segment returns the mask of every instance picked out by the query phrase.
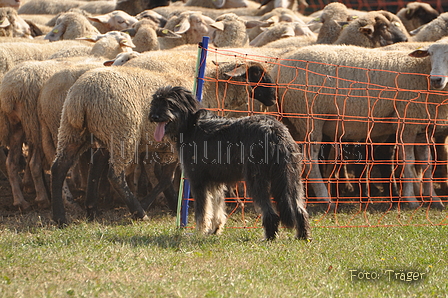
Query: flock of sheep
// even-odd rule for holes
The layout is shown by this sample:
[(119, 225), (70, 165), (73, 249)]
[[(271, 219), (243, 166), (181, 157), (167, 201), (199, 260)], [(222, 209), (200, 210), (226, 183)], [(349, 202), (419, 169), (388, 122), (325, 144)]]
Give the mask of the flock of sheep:
[[(0, 142), (13, 197), (13, 205), (22, 210), (30, 209), (31, 203), (24, 199), (24, 191), (35, 191), (35, 204), (42, 208), (52, 207), (54, 220), (60, 224), (68, 223), (64, 208), (73, 202), (72, 187), (86, 189), (85, 204), (90, 219), (97, 215), (98, 198), (105, 191), (100, 187), (109, 183), (136, 218), (146, 218), (146, 210), (162, 192), (172, 210), (176, 208), (175, 176), (178, 159), (168, 143), (156, 143), (153, 137), (155, 125), (148, 120), (151, 96), (160, 86), (173, 85), (192, 89), (195, 81), (198, 45), (203, 36), (209, 36), (211, 48), (207, 62), (202, 105), (223, 114), (233, 116), (270, 110), (261, 103), (268, 96), (275, 96), (277, 103), (271, 112), (281, 117), (297, 141), (302, 142), (309, 193), (333, 206), (335, 202), (325, 181), (332, 176), (319, 167), (323, 143), (326, 137), (336, 142), (362, 142), (383, 143), (392, 138), (403, 145), (385, 158), (393, 159), (395, 153), (401, 161), (401, 174), (388, 174), (387, 179), (397, 178), (397, 198), (413, 208), (420, 207), (422, 200), (437, 208), (444, 208), (443, 201), (436, 193), (432, 181), (434, 152), (427, 146), (414, 143), (444, 144), (446, 133), (445, 124), (448, 114), (445, 89), (448, 69), (444, 57), (448, 44), (443, 38), (448, 35), (448, 13), (440, 13), (424, 2), (412, 2), (397, 12), (353, 10), (336, 1), (307, 16), (298, 12), (298, 6), (307, 6), (305, 1), (266, 1), (262, 4), (249, 0), (193, 0), (173, 2), (162, 0), (87, 1), (25, 0), (0, 0)], [(438, 146), (437, 160), (447, 157), (443, 146)], [(141, 190), (148, 180), (157, 183), (152, 190)], [(339, 154), (336, 145), (326, 158)], [(373, 164), (373, 152), (364, 163)], [(430, 164), (422, 170), (414, 164)], [(218, 56), (220, 49), (229, 54)], [(50, 181), (45, 181), (50, 169)], [(25, 156), (25, 167), (21, 162)]]

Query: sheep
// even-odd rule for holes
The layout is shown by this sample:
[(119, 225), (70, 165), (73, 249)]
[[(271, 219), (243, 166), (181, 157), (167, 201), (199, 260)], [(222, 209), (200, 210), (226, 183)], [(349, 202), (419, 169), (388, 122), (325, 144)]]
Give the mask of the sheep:
[(151, 20), (145, 18), (134, 24), (133, 28), (126, 31), (133, 35), (132, 40), (135, 46), (134, 51), (139, 52), (151, 51), (160, 49), (160, 46), (158, 36), (160, 39), (167, 38), (182, 38), (182, 36), (168, 29), (161, 28), (155, 23)]
[(170, 0), (121, 0), (123, 1), (118, 1), (115, 7), (115, 10), (121, 10), (131, 15), (136, 15), (146, 10), (151, 10), (157, 7), (166, 6), (170, 4)]
[(109, 177), (113, 186), (125, 200), (132, 214), (138, 218), (146, 218), (145, 211), (130, 191), (124, 176), (126, 169), (132, 165), (137, 150), (145, 150), (145, 146), (151, 146), (152, 136), (150, 132), (155, 130), (155, 125), (149, 122), (148, 117), (150, 102), (150, 96), (157, 88), (168, 84), (184, 86), (191, 89), (192, 81), (184, 78), (181, 74), (173, 73), (167, 74), (155, 73), (147, 70), (125, 67), (110, 67), (91, 70), (83, 74), (71, 87), (64, 103), (58, 135), (57, 153), (51, 169), (51, 189), (53, 213), (53, 219), (59, 224), (67, 224), (61, 193), (62, 185), (68, 171), (77, 157), (90, 146), (91, 137), (103, 148), (107, 149), (110, 153), (110, 164)]
[(146, 10), (144, 11), (143, 11), (137, 15), (136, 14), (136, 19), (140, 21), (140, 20), (145, 19), (149, 19), (153, 21), (157, 26), (163, 28), (166, 24), (167, 20), (168, 19), (153, 10)]
[(296, 36), (292, 37), (284, 38), (270, 42), (263, 46), (261, 47), (263, 48), (278, 49), (296, 49), (300, 47), (308, 46), (316, 43), (316, 37), (314, 36)]
[(22, 3), (20, 0), (0, 0), (0, 7), (11, 7), (15, 9), (15, 10), (19, 9), (19, 8)]
[(185, 4), (185, 6), (194, 6), (210, 8), (215, 9), (235, 8), (244, 7), (248, 7), (250, 4), (250, 2), (245, 0), (223, 0), (217, 1), (205, 0), (188, 0)]
[(26, 202), (20, 189), (20, 179), (18, 175), (19, 171), (18, 165), (22, 150), (22, 144), (25, 138), (27, 139), (29, 148), (28, 164), (29, 164), (36, 191), (36, 197), (35, 201), (43, 208), (49, 204), (49, 200), (44, 182), (41, 162), (42, 158), (39, 144), (40, 140), (40, 132), (35, 130), (39, 128), (37, 116), (37, 98), (42, 85), (54, 72), (60, 62), (56, 61), (29, 61), (29, 62), (21, 64), (6, 73), (0, 86), (0, 92), (1, 112), (7, 116), (9, 125), (8, 143), (5, 144), (9, 149), (7, 160), (7, 168), (14, 199), (13, 205), (21, 209), (25, 210), (29, 208), (29, 204)]
[(23, 19), (18, 15), (16, 10), (10, 7), (0, 8), (0, 36), (22, 37), (29, 38), (33, 38), (30, 25)]
[(304, 36), (308, 38), (316, 40), (316, 35), (307, 27), (303, 21), (299, 22), (281, 23), (268, 28), (265, 28), (263, 32), (250, 42), (250, 46), (259, 47), (263, 46), (273, 41), (278, 40), (282, 38), (287, 38), (297, 36)]
[(61, 50), (82, 44), (80, 41), (73, 41), (60, 41), (51, 43), (31, 42), (10, 42), (0, 43), (0, 81), (4, 74), (16, 65), (24, 61), (31, 60), (44, 60)]
[(400, 19), (407, 30), (410, 32), (431, 21), (439, 16), (439, 12), (435, 9), (428, 3), (416, 2), (411, 2), (406, 4), (406, 7), (401, 8), (396, 14)]
[(88, 21), (89, 20), (95, 23), (95, 27), (103, 34), (109, 31), (119, 31), (131, 28), (138, 20), (134, 17), (121, 10), (116, 10), (106, 14), (88, 17)]
[(352, 21), (343, 29), (338, 38), (333, 44), (339, 44), (354, 45), (369, 48), (379, 47), (391, 44), (397, 42), (408, 41), (410, 37), (400, 20), (396, 15), (386, 11), (374, 11), (368, 13), (361, 17)]
[(299, 14), (289, 9), (280, 7), (276, 8), (260, 17), (259, 19), (260, 23), (260, 26), (256, 26), (248, 30), (249, 39), (252, 41), (258, 35), (263, 32), (262, 28), (271, 26), (278, 23), (283, 22), (298, 22), (303, 21), (303, 16), (299, 16)]
[[(331, 202), (317, 163), (323, 134), (337, 141), (382, 140), (391, 135), (396, 136), (397, 142), (403, 144), (398, 152), (399, 160), (403, 161), (403, 175), (401, 182), (406, 181), (411, 183), (403, 183), (399, 202), (408, 202), (409, 206), (414, 208), (420, 205), (415, 201), (417, 197), (411, 182), (417, 182), (413, 169), (415, 138), (432, 133), (427, 131), (432, 122), (442, 123), (447, 116), (446, 106), (442, 105), (446, 96), (429, 92), (427, 77), (431, 72), (432, 83), (439, 91), (445, 87), (444, 81), (439, 82), (440, 75), (436, 72), (436, 65), (441, 64), (444, 50), (448, 44), (433, 45), (429, 47), (430, 58), (418, 59), (411, 57), (404, 51), (381, 51), (354, 46), (334, 45), (315, 45), (299, 49), (287, 57), (272, 69), (271, 74), (278, 87), (278, 104), (280, 115), (287, 119), (295, 133), (297, 142), (307, 142), (305, 152), (309, 161), (306, 171), (311, 182), (309, 186), (313, 189), (315, 196), (327, 202)], [(434, 207), (443, 208), (443, 204), (436, 194), (430, 182), (424, 182), (423, 195), (428, 197)], [(431, 174), (429, 169), (426, 174)]]
[(177, 16), (173, 16), (169, 18), (164, 28), (172, 31), (178, 34), (182, 35), (182, 38), (172, 39), (160, 39), (159, 41), (160, 49), (171, 49), (178, 46), (186, 44), (196, 44), (202, 41), (202, 36), (210, 36), (215, 29), (210, 25), (215, 22), (215, 21), (209, 17), (202, 15), (202, 13), (197, 11), (186, 11), (181, 13)]
[(217, 47), (241, 47), (249, 45), (249, 37), (246, 31), (247, 28), (251, 28), (260, 24), (258, 21), (246, 21), (239, 17), (233, 13), (226, 13), (217, 18), (214, 23), (209, 25), (215, 29), (212, 34), (211, 40), (213, 44)]
[(73, 39), (91, 35), (97, 35), (101, 33), (91, 24), (87, 18), (80, 14), (74, 12), (62, 13), (57, 19), (55, 26), (44, 38), (51, 41)]
[(57, 52), (50, 56), (49, 59), (53, 59), (62, 58), (84, 56), (89, 55), (97, 57), (113, 58), (118, 54), (122, 52), (132, 51), (132, 48), (135, 48), (131, 38), (128, 34), (122, 32), (114, 31), (110, 31), (105, 34), (100, 34), (92, 36), (88, 36), (79, 38), (76, 40), (83, 40), (96, 43), (93, 47), (87, 46), (81, 46), (69, 48)]
[(324, 7), (320, 16), (319, 20), (322, 24), (317, 37), (316, 44), (331, 44), (335, 42), (338, 38), (342, 30), (344, 25), (347, 25), (350, 18), (349, 12), (347, 8), (343, 3), (334, 2), (329, 4)]
[(412, 37), (412, 41), (418, 42), (431, 41), (436, 41), (440, 39), (445, 36), (448, 36), (448, 12), (440, 14), (437, 18), (426, 24), (419, 27), (411, 32)]

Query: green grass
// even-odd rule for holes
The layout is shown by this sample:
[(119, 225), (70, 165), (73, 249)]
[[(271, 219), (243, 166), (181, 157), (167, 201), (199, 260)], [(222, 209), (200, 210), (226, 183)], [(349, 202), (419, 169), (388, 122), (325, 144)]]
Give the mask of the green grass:
[[(49, 219), (49, 213), (32, 213), (0, 218), (0, 297), (448, 297), (448, 226), (428, 226), (428, 212), (391, 212), (387, 214), (364, 213), (358, 216), (356, 212), (334, 215), (313, 215), (313, 242), (293, 240), (293, 232), (281, 228), (278, 240), (270, 242), (262, 241), (262, 229), (256, 228), (241, 229), (227, 228), (221, 236), (200, 236), (191, 228), (177, 230), (173, 216), (154, 214), (149, 222), (131, 221), (125, 209), (103, 213), (101, 222), (89, 223), (81, 219), (75, 219), (71, 225), (63, 229), (56, 228)], [(325, 228), (347, 222), (351, 225), (365, 225), (366, 217), (375, 224), (382, 217), (381, 223), (394, 225), (389, 227)], [(417, 281), (400, 281), (400, 273), (416, 272), (424, 278)], [(358, 280), (351, 275), (366, 272), (380, 275), (376, 280)], [(429, 215), (439, 223), (446, 219), (446, 212), (431, 211)], [(397, 226), (398, 219), (408, 220), (413, 218), (411, 226)], [(237, 225), (239, 218), (229, 220), (229, 226)], [(246, 220), (255, 218), (246, 213)]]

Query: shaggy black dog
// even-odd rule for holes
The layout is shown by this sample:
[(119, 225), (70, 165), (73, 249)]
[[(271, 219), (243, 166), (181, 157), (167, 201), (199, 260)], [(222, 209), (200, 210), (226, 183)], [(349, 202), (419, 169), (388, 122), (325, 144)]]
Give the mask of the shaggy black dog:
[[(179, 156), (185, 176), (189, 180), (195, 204), (195, 216), (197, 229), (205, 233), (215, 234), (221, 232), (226, 220), (224, 197), (225, 185), (245, 180), (250, 196), (261, 211), (265, 237), (270, 240), (276, 237), (280, 220), (287, 228), (296, 228), (298, 239), (310, 239), (310, 229), (307, 212), (304, 208), (303, 199), (303, 189), (301, 179), (301, 168), (302, 156), (299, 148), (284, 125), (272, 117), (262, 115), (238, 118), (223, 118), (203, 109), (189, 91), (182, 87), (162, 87), (154, 94), (149, 117), (151, 121), (158, 123), (155, 133), (156, 140), (160, 142), (165, 134), (176, 143)], [(277, 204), (278, 214), (272, 206), (271, 195)]]

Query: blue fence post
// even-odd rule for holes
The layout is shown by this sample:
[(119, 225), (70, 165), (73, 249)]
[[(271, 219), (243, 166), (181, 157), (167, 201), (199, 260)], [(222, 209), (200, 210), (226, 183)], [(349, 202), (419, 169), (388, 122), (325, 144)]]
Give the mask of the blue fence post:
[[(205, 70), (209, 37), (204, 36), (200, 44), (200, 53), (198, 61), (197, 70), (197, 78), (194, 85), (194, 94), (200, 103), (202, 99), (202, 94), (204, 79)], [(188, 181), (183, 179), (183, 174), (182, 174), (180, 183), (184, 185), (179, 189), (179, 202), (181, 206), (181, 216), (180, 227), (186, 227), (188, 222), (188, 215), (190, 192), (190, 186)], [(179, 205), (178, 208), (179, 211)]]

